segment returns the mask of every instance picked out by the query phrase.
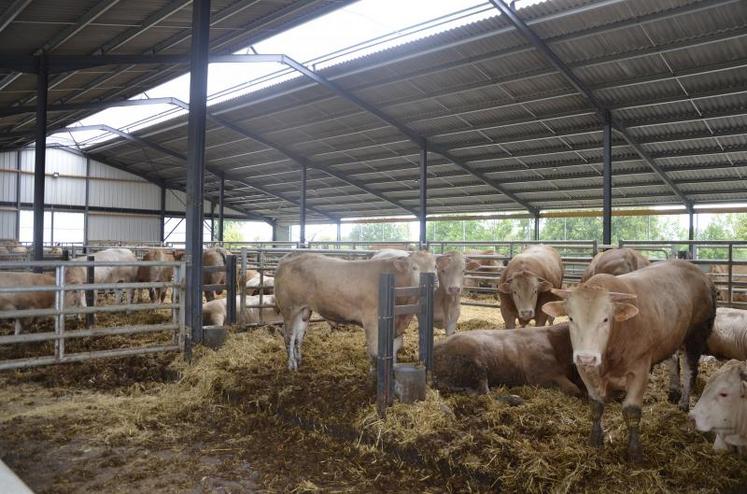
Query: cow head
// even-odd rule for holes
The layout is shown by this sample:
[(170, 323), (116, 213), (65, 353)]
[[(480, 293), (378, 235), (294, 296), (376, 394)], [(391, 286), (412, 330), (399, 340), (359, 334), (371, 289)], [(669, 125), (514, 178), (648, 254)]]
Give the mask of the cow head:
[[(400, 286), (417, 286), (420, 282), (420, 273), (436, 273), (436, 258), (427, 251), (417, 251), (410, 254), (406, 257), (395, 258), (393, 262), (396, 272), (395, 276), (403, 282), (397, 284)], [(437, 277), (435, 282), (438, 283)]]
[(518, 315), (521, 320), (527, 321), (535, 317), (535, 309), (539, 293), (546, 292), (552, 289), (551, 283), (531, 272), (524, 270), (515, 273), (498, 286), (498, 291), (504, 294), (511, 296), (517, 311)]
[[(457, 296), (461, 294), (464, 281), (464, 272), (467, 267), (473, 265), (475, 261), (466, 262), (464, 256), (458, 252), (450, 252), (436, 257), (437, 275), (440, 285), (448, 295)], [(480, 263), (477, 263), (478, 268)], [(477, 269), (473, 267), (470, 269)]]
[(747, 408), (747, 363), (736, 360), (731, 360), (724, 365), (709, 381), (696, 405), (690, 413), (690, 417), (694, 422), (697, 430), (705, 432), (712, 431), (726, 435), (739, 433), (743, 427), (747, 428), (747, 417), (744, 412)]
[(636, 295), (625, 293), (611, 292), (602, 287), (582, 285), (577, 288), (570, 290), (553, 289), (552, 293), (564, 300), (543, 304), (542, 310), (550, 316), (557, 317), (568, 314), (571, 341), (573, 349), (573, 360), (576, 365), (587, 367), (599, 367), (602, 362), (602, 356), (606, 350), (613, 321), (624, 321), (633, 317), (638, 314), (638, 308), (630, 303), (636, 299)]

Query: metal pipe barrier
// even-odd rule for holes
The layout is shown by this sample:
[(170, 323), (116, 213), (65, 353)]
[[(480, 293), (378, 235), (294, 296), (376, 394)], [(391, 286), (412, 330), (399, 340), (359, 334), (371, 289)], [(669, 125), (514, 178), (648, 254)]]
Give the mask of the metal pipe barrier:
[[(50, 308), (8, 310), (0, 311), (0, 319), (16, 319), (42, 317), (52, 317), (54, 321), (54, 332), (31, 333), (0, 336), (0, 345), (50, 341), (55, 342), (53, 355), (0, 360), (0, 370), (21, 368), (50, 364), (81, 361), (107, 357), (117, 357), (162, 352), (184, 350), (189, 343), (186, 334), (184, 316), (184, 285), (185, 263), (156, 261), (146, 262), (97, 262), (89, 261), (36, 261), (0, 263), (0, 272), (9, 270), (25, 272), (36, 269), (50, 268), (54, 269), (54, 284), (26, 287), (0, 287), (0, 294), (54, 292), (54, 302)], [(65, 305), (65, 293), (74, 291), (87, 292), (87, 299), (97, 290), (112, 290), (163, 288), (172, 288), (172, 302), (168, 304), (151, 303), (147, 304), (128, 303), (117, 305), (87, 306)], [(66, 352), (65, 343), (68, 339), (158, 332), (169, 331), (173, 333), (172, 344), (70, 353)], [(171, 309), (171, 321), (167, 323), (105, 327), (96, 327), (95, 318), (87, 329), (67, 330), (65, 316), (74, 315), (138, 311), (152, 309)], [(167, 282), (91, 283), (93, 267), (128, 267), (132, 266), (158, 266), (174, 268), (174, 280)], [(87, 282), (76, 284), (66, 282), (65, 271), (77, 268), (85, 270)]]

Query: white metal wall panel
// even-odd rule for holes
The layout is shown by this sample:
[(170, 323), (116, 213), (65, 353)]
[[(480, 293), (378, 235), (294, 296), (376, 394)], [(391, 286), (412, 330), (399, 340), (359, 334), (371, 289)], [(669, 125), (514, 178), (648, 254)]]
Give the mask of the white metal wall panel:
[(7, 239), (14, 239), (16, 236), (16, 212), (8, 210), (0, 210), (0, 238)]
[(91, 179), (89, 184), (90, 188), (89, 195), (89, 202), (91, 206), (143, 209), (152, 211), (156, 211), (160, 210), (160, 188), (156, 185), (145, 182), (117, 181), (98, 179)]
[(51, 204), (70, 205), (81, 206), (85, 206), (85, 178), (74, 178), (61, 176), (57, 178), (47, 176), (45, 179), (45, 204)]
[(16, 160), (17, 152), (4, 152), (0, 154), (0, 169), (7, 169), (16, 170)]
[(16, 201), (16, 168), (17, 152), (6, 152), (4, 153), (0, 153), (0, 200), (5, 201)]
[(106, 165), (95, 160), (91, 160), (90, 177), (103, 178), (122, 180), (129, 180), (143, 182), (147, 182), (146, 180), (138, 176)]
[(185, 193), (177, 190), (168, 189), (166, 192), (166, 200), (165, 202), (167, 211), (178, 212), (185, 212)]
[(89, 240), (97, 240), (130, 241), (134, 242), (141, 241), (160, 241), (160, 218), (156, 216), (122, 215), (90, 213), (88, 224), (88, 236)]
[(51, 174), (56, 172), (62, 175), (68, 175), (80, 177), (85, 177), (86, 171), (86, 160), (84, 157), (58, 149), (48, 149), (46, 155), (46, 173)]

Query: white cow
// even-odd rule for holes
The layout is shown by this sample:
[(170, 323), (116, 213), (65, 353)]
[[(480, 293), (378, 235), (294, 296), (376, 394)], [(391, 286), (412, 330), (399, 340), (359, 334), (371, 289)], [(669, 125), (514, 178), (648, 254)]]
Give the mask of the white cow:
[(719, 450), (736, 450), (747, 456), (747, 362), (732, 360), (722, 366), (709, 381), (696, 405), (689, 415), (694, 422), (697, 430), (705, 432), (712, 431), (716, 433), (714, 449)]
[[(131, 283), (137, 280), (138, 267), (135, 265), (137, 259), (130, 249), (122, 248), (110, 248), (93, 253), (94, 261), (99, 262), (132, 262), (134, 265), (124, 266), (96, 266), (94, 269), (94, 283)], [(76, 283), (85, 283), (87, 279), (87, 269), (84, 267), (69, 268)], [(127, 289), (122, 291), (116, 289), (115, 303), (119, 303), (123, 291), (125, 303), (130, 304), (132, 300), (133, 289)], [(77, 261), (83, 261), (87, 260), (86, 255), (75, 259)]]
[[(259, 305), (260, 301), (259, 295), (246, 297), (246, 307), (242, 312), (240, 309), (240, 296), (236, 296), (237, 323), (242, 324), (250, 324), (262, 322), (267, 324), (282, 323), (283, 319), (275, 305), (275, 299), (274, 295), (264, 295), (262, 298), (262, 305), (270, 305), (274, 306), (260, 309), (255, 307), (248, 307), (254, 305)], [(203, 304), (203, 324), (210, 325), (223, 326), (227, 315), (227, 298), (221, 298), (210, 301)]]

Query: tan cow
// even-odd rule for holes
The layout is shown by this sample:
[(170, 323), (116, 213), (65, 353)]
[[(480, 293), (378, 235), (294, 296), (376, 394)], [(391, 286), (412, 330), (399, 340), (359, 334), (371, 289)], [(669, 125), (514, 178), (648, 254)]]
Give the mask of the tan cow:
[(623, 412), (628, 428), (628, 454), (634, 461), (641, 458), (639, 431), (641, 406), (652, 366), (669, 358), (683, 345), (686, 349), (684, 390), (679, 405), (685, 412), (689, 406), (689, 395), (698, 373), (698, 363), (712, 329), (716, 311), (716, 295), (712, 282), (698, 267), (686, 261), (670, 260), (616, 277), (608, 274), (598, 274), (576, 288), (552, 291), (564, 300), (544, 304), (543, 310), (554, 317), (568, 314), (574, 361), (592, 399), (592, 444), (600, 448), (604, 442), (601, 422), (605, 401), (613, 391), (624, 391)]
[(596, 274), (605, 273), (615, 275), (620, 275), (635, 271), (651, 264), (649, 260), (639, 252), (630, 248), (613, 248), (596, 254), (582, 276), (579, 282), (583, 283)]
[[(137, 282), (172, 282), (174, 274), (174, 268), (170, 266), (139, 266), (137, 272)], [(143, 256), (143, 261), (174, 262), (175, 258), (173, 251), (169, 249), (149, 249)], [(149, 291), (151, 303), (163, 303), (167, 293), (167, 288), (163, 287), (143, 289), (140, 295), (140, 299), (143, 300), (142, 292)]]
[[(710, 266), (709, 272), (713, 281), (717, 284), (719, 300), (727, 302), (729, 298), (728, 279), (728, 265), (715, 264)], [(742, 283), (747, 282), (747, 265), (732, 265), (732, 283)], [(745, 288), (734, 286), (732, 288), (733, 293), (732, 302), (747, 302), (747, 292), (743, 291)]]
[(466, 251), (464, 255), (468, 263), (473, 262), (478, 264), (473, 264), (474, 267), (468, 270), (480, 272), (477, 276), (494, 278), (494, 280), (486, 280), (476, 279), (469, 276), (464, 279), (464, 288), (470, 288), (495, 286), (495, 282), (497, 282), (500, 274), (501, 262), (496, 258), (482, 258), (478, 256), (497, 256), (496, 250), (484, 250), (480, 251), (474, 250), (472, 251)]
[(747, 360), (747, 310), (719, 307), (716, 312), (716, 319), (714, 324), (713, 331), (707, 341), (707, 349), (706, 353), (722, 360), (734, 359), (743, 360)]
[(565, 394), (580, 396), (583, 385), (572, 363), (572, 348), (569, 335), (568, 322), (538, 329), (532, 331), (512, 330), (481, 330), (465, 331), (435, 343), (433, 358), (433, 373), (435, 385), (450, 390), (473, 389), (480, 393), (487, 393), (490, 386), (510, 386), (531, 385), (547, 387), (558, 386)]
[[(55, 307), (55, 291), (34, 291), (32, 292), (20, 292), (0, 293), (0, 311), (39, 309), (47, 309)], [(0, 271), (0, 288), (25, 288), (55, 285), (55, 276), (51, 274), (45, 274), (26, 272), (14, 272)], [(63, 308), (76, 307), (85, 307), (85, 301), (79, 290), (67, 290), (64, 295)], [(26, 329), (37, 318), (29, 317), (15, 320), (15, 334), (20, 334), (22, 329)], [(70, 277), (66, 275), (66, 284), (70, 283)]]
[[(204, 250), (202, 259), (203, 263), (203, 268), (225, 266), (225, 257), (230, 254), (230, 252), (220, 247)], [(205, 271), (203, 274), (203, 285), (225, 284), (225, 270), (221, 271)], [(211, 291), (205, 290), (204, 292), (206, 300), (210, 301), (214, 299), (216, 294), (220, 295), (222, 290)]]
[(704, 432), (715, 432), (716, 436), (714, 444), (714, 450), (736, 450), (747, 457), (747, 362), (736, 360), (731, 360), (725, 364), (711, 377), (698, 401), (690, 414), (690, 418), (695, 424), (697, 430)]
[[(294, 253), (283, 258), (278, 265), (275, 278), (275, 299), (283, 317), (285, 341), (288, 354), (288, 368), (295, 371), (302, 361), (301, 349), (305, 332), (312, 312), (317, 312), (321, 317), (334, 322), (350, 322), (362, 326), (366, 334), (368, 355), (373, 359), (378, 355), (378, 291), (380, 275), (384, 273), (394, 273), (395, 286), (418, 286), (420, 272), (436, 272), (436, 259), (426, 251), (418, 251), (405, 258), (372, 259), (351, 261), (310, 253)], [(412, 315), (396, 316), (395, 326), (394, 357), (402, 344), (402, 334), (412, 318)], [(398, 303), (409, 302), (400, 299)]]
[[(93, 255), (95, 262), (127, 262), (133, 264), (125, 266), (94, 266), (94, 282), (98, 284), (101, 283), (131, 283), (136, 281), (137, 277), (137, 259), (130, 249), (123, 248), (111, 248), (95, 252)], [(72, 267), (68, 269), (71, 278), (76, 283), (85, 283), (87, 279), (87, 267)], [(129, 304), (132, 299), (133, 289), (127, 289), (123, 290), (115, 290), (115, 303), (119, 303), (121, 297), (125, 303)], [(88, 256), (82, 256), (75, 259), (77, 261), (86, 261)]]
[[(257, 308), (248, 306), (259, 305), (260, 301), (260, 296), (254, 296), (246, 297), (245, 308), (242, 312), (240, 309), (240, 296), (236, 296), (237, 323), (242, 324), (252, 324), (262, 322), (267, 324), (280, 323), (284, 321), (280, 315), (279, 311), (275, 305), (275, 299), (274, 295), (264, 295), (262, 299), (262, 305), (272, 305), (275, 307)], [(203, 304), (203, 324), (210, 325), (223, 326), (227, 315), (227, 298), (221, 298), (207, 302)]]
[(248, 270), (244, 278), (245, 279), (244, 284), (247, 289), (247, 293), (254, 295), (258, 294), (261, 290), (264, 293), (272, 293), (274, 289), (274, 277), (266, 275), (262, 278), (259, 272), (252, 270)]
[[(559, 253), (551, 246), (537, 245), (531, 246), (512, 258), (502, 273), (498, 287), (498, 293), (500, 300), (500, 309), (507, 329), (515, 329), (517, 317), (522, 328), (526, 325), (534, 318), (537, 326), (544, 326), (549, 317), (540, 310), (544, 303), (558, 299), (549, 291), (554, 288), (561, 288), (563, 279), (563, 265)], [(554, 318), (550, 317), (548, 322), (552, 324)]]
[[(479, 265), (473, 261), (466, 263), (462, 254), (457, 252), (450, 252), (436, 256), (438, 286), (434, 294), (433, 317), (434, 327), (446, 330), (447, 336), (456, 332), (457, 324), (461, 310), (461, 296), (464, 280), (464, 269), (476, 269)], [(410, 252), (394, 249), (385, 249), (374, 255), (372, 259), (399, 257), (407, 257)]]

